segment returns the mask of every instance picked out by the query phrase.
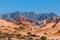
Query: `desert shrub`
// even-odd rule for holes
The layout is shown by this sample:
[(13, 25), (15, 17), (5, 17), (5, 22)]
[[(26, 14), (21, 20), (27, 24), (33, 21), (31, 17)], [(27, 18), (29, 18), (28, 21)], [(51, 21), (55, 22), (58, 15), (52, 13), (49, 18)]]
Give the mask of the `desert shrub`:
[(14, 31), (14, 33), (17, 33), (17, 31)]
[(1, 35), (1, 30), (0, 33)]
[(17, 30), (20, 31), (20, 29)]
[(34, 40), (38, 40), (40, 39), (36, 39)]
[(17, 38), (20, 38), (21, 36), (21, 34), (16, 34)]
[(46, 33), (45, 31), (44, 35), (48, 34)]
[(32, 30), (32, 28), (29, 29)]
[(21, 31), (19, 30), (23, 30), (26, 29), (21, 27), (17, 28), (15, 26), (15, 30)]
[(32, 33), (30, 32), (26, 33), (30, 35)]
[(1, 27), (5, 27), (3, 24)]
[(35, 27), (34, 29), (36, 29)]
[(5, 33), (1, 33), (0, 36), (0, 38), (5, 38), (9, 36), (9, 34)]
[(3, 36), (8, 37), (10, 35), (7, 33), (3, 33)]
[(9, 30), (7, 29), (5, 28), (5, 30)]
[(8, 37), (8, 40), (11, 40), (11, 37)]
[(27, 37), (30, 37), (32, 35), (31, 32), (28, 32), (27, 35)]
[(17, 29), (24, 30), (26, 28), (20, 27)]
[(60, 33), (60, 30), (58, 30), (58, 33)]
[(43, 36), (39, 39), (42, 40), (46, 40), (48, 38), (44, 36)]
[(14, 29), (17, 30), (16, 26)]
[(37, 35), (35, 34), (31, 34), (32, 37), (37, 37)]
[(25, 37), (20, 37), (21, 39), (25, 39)]
[(28, 38), (28, 40), (33, 40), (33, 38)]
[(8, 39), (8, 40), (12, 40), (10, 39), (12, 38), (16, 35), (14, 34), (9, 34)]
[(13, 34), (9, 34), (8, 38), (12, 38), (14, 35)]

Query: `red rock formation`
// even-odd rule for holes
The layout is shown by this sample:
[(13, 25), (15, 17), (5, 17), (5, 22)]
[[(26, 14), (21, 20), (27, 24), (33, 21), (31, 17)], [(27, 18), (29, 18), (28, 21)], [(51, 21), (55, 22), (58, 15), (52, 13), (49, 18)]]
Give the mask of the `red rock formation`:
[(17, 18), (16, 17), (15, 21), (20, 22), (21, 22), (25, 21), (25, 17), (21, 16)]

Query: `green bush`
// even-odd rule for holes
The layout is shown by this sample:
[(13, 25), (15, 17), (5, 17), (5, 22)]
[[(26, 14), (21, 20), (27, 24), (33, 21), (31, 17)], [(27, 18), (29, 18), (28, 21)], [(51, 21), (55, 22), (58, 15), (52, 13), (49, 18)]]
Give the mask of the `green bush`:
[(37, 35), (35, 34), (31, 34), (32, 37), (37, 37)]
[(1, 33), (0, 36), (0, 38), (5, 38), (9, 36), (9, 34), (5, 33)]
[(44, 40), (48, 39), (46, 38), (48, 37), (43, 36), (39, 39)]
[(21, 34), (16, 34), (17, 38), (20, 38), (21, 36)]

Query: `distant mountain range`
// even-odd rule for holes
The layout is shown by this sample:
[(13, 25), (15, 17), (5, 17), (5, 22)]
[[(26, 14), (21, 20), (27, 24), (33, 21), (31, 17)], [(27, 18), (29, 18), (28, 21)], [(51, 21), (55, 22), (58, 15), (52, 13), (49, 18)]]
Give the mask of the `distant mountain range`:
[(12, 20), (19, 17), (19, 16), (23, 16), (31, 20), (40, 21), (45, 19), (49, 17), (50, 18), (54, 16), (58, 16), (56, 14), (52, 13), (41, 13), (29, 12), (19, 12), (18, 11), (14, 12), (5, 14), (1, 14), (0, 17), (0, 18), (4, 18), (7, 19)]

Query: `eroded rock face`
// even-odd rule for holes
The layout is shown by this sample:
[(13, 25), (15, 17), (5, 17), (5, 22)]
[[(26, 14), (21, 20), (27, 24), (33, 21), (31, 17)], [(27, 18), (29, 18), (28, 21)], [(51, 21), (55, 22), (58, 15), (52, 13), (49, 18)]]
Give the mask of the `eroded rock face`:
[(21, 16), (15, 19), (17, 22), (21, 22), (26, 21), (24, 16)]
[[(23, 37), (24, 40), (26, 36), (26, 38), (31, 37), (34, 39), (34, 38), (38, 38), (39, 39), (42, 36), (50, 37), (52, 36), (56, 38), (56, 35), (57, 37), (60, 37), (59, 33), (60, 34), (60, 31), (59, 30), (60, 30), (60, 18), (59, 17), (47, 18), (48, 19), (42, 20), (42, 21), (38, 21), (37, 22), (33, 20), (30, 20), (26, 18), (24, 16), (22, 16), (15, 19), (15, 20), (10, 21), (6, 19), (0, 19), (0, 32), (2, 34), (2, 33), (7, 33), (7, 34), (19, 34), (20, 35), (21, 34), (22, 36), (19, 37)], [(27, 33), (30, 33), (30, 34), (27, 34)], [(15, 40), (14, 38), (11, 38)], [(19, 40), (16, 38), (16, 40)], [(18, 24), (17, 26), (16, 24)], [(32, 26), (33, 24), (34, 26)], [(41, 25), (42, 27), (40, 27)], [(36, 37), (38, 35), (38, 37)], [(14, 37), (16, 37), (15, 35)], [(15, 24), (15, 23), (17, 23)], [(2, 31), (2, 30), (4, 30)], [(27, 36), (29, 36), (27, 37)], [(48, 23), (47, 22), (48, 22)], [(43, 25), (44, 25), (44, 26)], [(39, 27), (38, 27), (39, 26)], [(5, 35), (5, 34), (4, 35)], [(24, 35), (24, 36), (23, 35)], [(5, 37), (5, 36), (4, 36)]]

